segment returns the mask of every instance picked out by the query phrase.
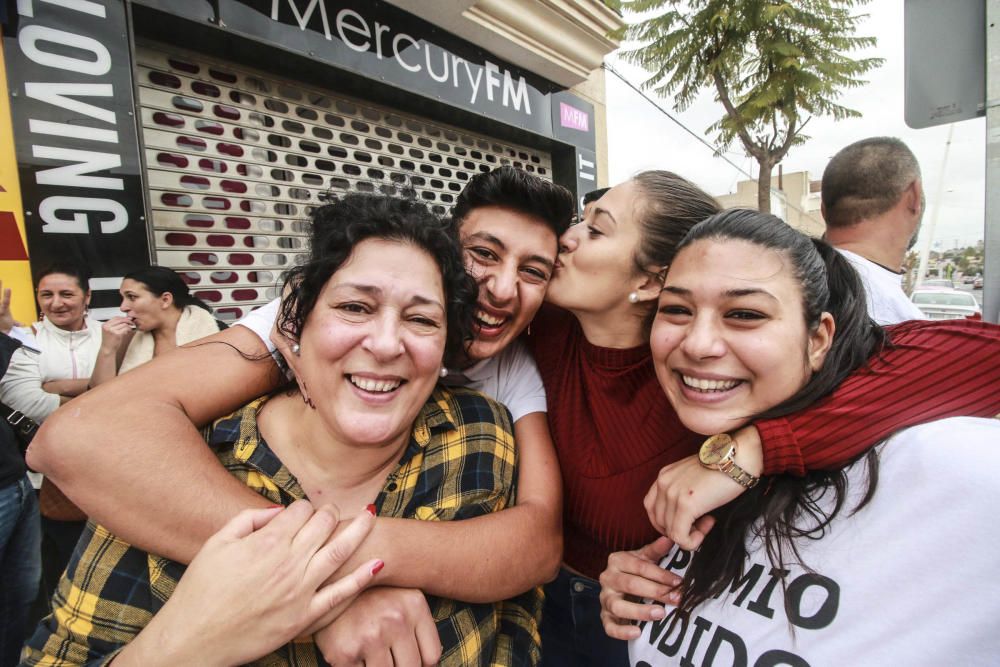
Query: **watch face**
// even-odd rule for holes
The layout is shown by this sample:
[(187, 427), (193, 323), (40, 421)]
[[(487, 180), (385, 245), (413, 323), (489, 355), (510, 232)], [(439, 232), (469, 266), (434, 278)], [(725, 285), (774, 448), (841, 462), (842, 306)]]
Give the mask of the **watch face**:
[(718, 434), (707, 439), (702, 445), (699, 456), (700, 460), (703, 464), (711, 466), (719, 464), (729, 456), (734, 447), (732, 438), (727, 434)]

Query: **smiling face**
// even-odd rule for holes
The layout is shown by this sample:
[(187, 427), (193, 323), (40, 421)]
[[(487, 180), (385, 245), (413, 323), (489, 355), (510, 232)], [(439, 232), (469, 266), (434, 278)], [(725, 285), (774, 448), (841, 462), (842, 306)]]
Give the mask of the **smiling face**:
[(832, 338), (832, 318), (825, 312), (815, 332), (809, 332), (804, 321), (802, 290), (785, 255), (742, 240), (702, 239), (683, 249), (669, 268), (651, 334), (651, 345), (657, 377), (685, 427), (705, 435), (731, 431), (747, 422), (751, 416), (780, 404), (804, 385), (814, 371), (820, 368)]
[(76, 277), (61, 273), (50, 273), (40, 279), (36, 293), (39, 306), (44, 318), (59, 328), (69, 331), (80, 331), (84, 326), (86, 312), (90, 299), (90, 293), (82, 288)]
[(474, 208), (463, 220), (459, 229), (467, 270), (477, 281), (479, 292), (473, 341), (468, 350), (470, 361), (477, 361), (494, 356), (507, 347), (528, 325), (541, 305), (555, 264), (557, 241), (554, 231), (542, 220), (515, 210), (496, 206)]
[(154, 331), (162, 325), (164, 312), (174, 307), (172, 296), (168, 291), (159, 296), (154, 295), (144, 283), (127, 278), (123, 280), (119, 291), (122, 297), (120, 310), (132, 320), (138, 330), (143, 331)]
[(429, 254), (411, 244), (373, 238), (357, 244), (350, 257), (326, 283), (304, 325), (300, 339), (300, 377), (328, 431), (342, 443), (360, 448), (399, 444), (408, 436), (412, 423), (437, 383), (445, 347), (447, 328), (444, 291), (440, 270)]
[(547, 298), (549, 302), (576, 313), (592, 313), (601, 314), (628, 309), (627, 297), (646, 277), (635, 270), (633, 258), (641, 239), (641, 231), (636, 215), (638, 192), (636, 184), (630, 181), (614, 187), (595, 203), (581, 222), (570, 227), (561, 237), (557, 269), (550, 284)]

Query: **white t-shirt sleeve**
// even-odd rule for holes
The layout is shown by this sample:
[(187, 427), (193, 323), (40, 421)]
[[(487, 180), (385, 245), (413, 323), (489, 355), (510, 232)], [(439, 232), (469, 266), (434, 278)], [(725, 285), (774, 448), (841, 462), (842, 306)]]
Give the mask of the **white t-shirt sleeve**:
[(538, 368), (531, 354), (520, 341), (515, 341), (500, 356), (500, 382), (496, 399), (508, 407), (515, 422), (525, 415), (535, 412), (546, 412), (546, 394)]
[(246, 327), (255, 333), (265, 344), (269, 352), (273, 355), (276, 353), (276, 349), (270, 339), (270, 333), (277, 319), (280, 303), (280, 299), (276, 298), (265, 305), (251, 312), (235, 323), (237, 324)]

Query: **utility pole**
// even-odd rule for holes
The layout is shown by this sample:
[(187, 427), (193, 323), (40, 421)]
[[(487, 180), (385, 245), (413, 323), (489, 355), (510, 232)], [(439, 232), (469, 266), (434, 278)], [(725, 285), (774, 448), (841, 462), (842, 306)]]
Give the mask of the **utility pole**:
[(947, 171), (947, 164), (950, 147), (953, 138), (954, 122), (949, 127), (948, 136), (945, 146), (940, 175), (933, 203), (934, 207), (929, 223), (924, 233), (924, 242), (921, 249), (915, 286), (921, 287), (926, 273), (929, 257), (944, 192), (944, 182)]
[(987, 0), (986, 43), (986, 179), (985, 225), (984, 244), (984, 281), (983, 310), (984, 320), (1000, 324), (1000, 0)]

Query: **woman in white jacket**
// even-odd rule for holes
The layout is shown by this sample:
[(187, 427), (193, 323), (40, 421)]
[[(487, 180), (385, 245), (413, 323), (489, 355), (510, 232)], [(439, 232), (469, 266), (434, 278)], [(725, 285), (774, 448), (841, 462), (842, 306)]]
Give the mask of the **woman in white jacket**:
[(0, 384), (0, 401), (26, 415), (40, 423), (60, 405), (86, 390), (102, 340), (101, 323), (86, 317), (91, 294), (88, 287), (89, 274), (84, 268), (69, 264), (54, 264), (44, 270), (39, 278), (36, 293), (42, 319), (31, 326), (32, 337), (12, 356), (9, 367)]
[[(36, 293), (42, 319), (31, 326), (33, 336), (12, 355), (7, 371), (0, 382), (0, 402), (24, 414), (37, 422), (42, 422), (63, 403), (84, 392), (88, 387), (102, 339), (101, 323), (87, 317), (87, 309), (90, 301), (89, 272), (85, 267), (69, 263), (56, 263), (44, 269), (39, 276)], [(39, 501), (42, 518), (42, 593), (49, 599), (85, 524), (86, 516), (61, 493), (58, 488), (46, 480), (42, 485)]]

